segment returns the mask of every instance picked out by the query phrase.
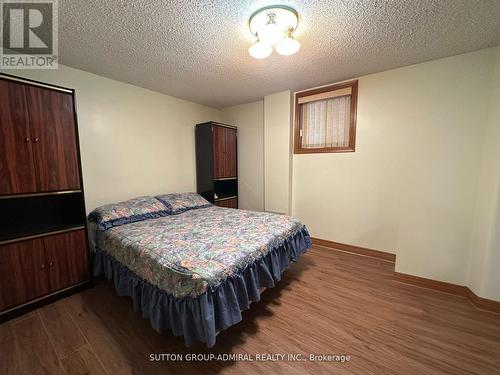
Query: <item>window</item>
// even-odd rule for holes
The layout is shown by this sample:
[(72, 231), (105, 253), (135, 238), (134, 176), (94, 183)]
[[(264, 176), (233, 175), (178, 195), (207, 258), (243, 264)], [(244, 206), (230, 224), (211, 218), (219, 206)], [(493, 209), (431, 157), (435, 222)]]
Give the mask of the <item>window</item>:
[(295, 93), (295, 120), (294, 153), (300, 153), (354, 152), (355, 148), (356, 111), (357, 107), (357, 80), (344, 83)]

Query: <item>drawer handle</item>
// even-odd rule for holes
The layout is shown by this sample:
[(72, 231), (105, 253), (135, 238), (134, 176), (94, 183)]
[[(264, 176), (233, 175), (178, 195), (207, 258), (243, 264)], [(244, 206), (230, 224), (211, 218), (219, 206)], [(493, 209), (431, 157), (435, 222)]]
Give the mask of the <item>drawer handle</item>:
[(43, 270), (45, 270), (45, 266), (43, 263), (41, 266), (42, 271)]
[(49, 262), (49, 267), (53, 267), (53, 265), (54, 265), (52, 261)]
[(39, 138), (37, 137), (35, 137), (34, 140), (35, 143), (38, 143), (39, 142)]
[(25, 140), (26, 143), (30, 142), (30, 138), (28, 137), (26, 137)]

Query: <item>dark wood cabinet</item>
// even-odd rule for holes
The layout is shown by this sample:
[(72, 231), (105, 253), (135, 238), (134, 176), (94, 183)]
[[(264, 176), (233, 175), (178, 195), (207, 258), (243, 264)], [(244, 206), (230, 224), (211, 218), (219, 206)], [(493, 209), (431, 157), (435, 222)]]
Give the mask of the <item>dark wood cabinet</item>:
[(71, 94), (0, 79), (0, 184), (0, 194), (11, 194), (80, 189), (80, 184), (74, 119), (73, 98)]
[(0, 311), (8, 309), (15, 306), (35, 299), (75, 284), (81, 283), (89, 279), (89, 270), (87, 261), (87, 251), (85, 233), (83, 229), (62, 234), (18, 242), (0, 246)]
[[(196, 125), (195, 133), (196, 141), (197, 192), (208, 200), (213, 203), (231, 198), (236, 198), (238, 194), (237, 149), (237, 128), (233, 126), (216, 122), (208, 122)], [(234, 199), (234, 203), (232, 208), (237, 208), (237, 199)]]
[(213, 178), (222, 178), (226, 177), (225, 152), (225, 128), (218, 126), (212, 126), (213, 146), (213, 156), (212, 154), (213, 162)]
[(226, 127), (225, 132), (224, 140), (225, 148), (224, 160), (226, 176), (223, 176), (228, 178), (237, 177), (237, 143), (236, 130), (227, 128)]
[(0, 322), (62, 296), (90, 285), (89, 261), (84, 198), (78, 142), (78, 135), (74, 102), (74, 90), (49, 85), (0, 73), (0, 301)]
[(233, 178), (237, 176), (236, 153), (236, 129), (229, 128), (215, 125), (213, 128), (213, 170), (214, 178), (218, 179), (221, 178)]
[(45, 271), (45, 260), (43, 243), (42, 239), (37, 239), (0, 246), (0, 311), (47, 294), (50, 290), (47, 275)]
[(71, 94), (33, 86), (26, 86), (27, 102), (29, 110), (29, 121), (35, 162), (36, 166), (37, 186), (37, 191), (75, 190), (80, 188), (80, 183), (77, 156), (77, 151), (74, 120), (73, 98)]
[(89, 277), (89, 273), (85, 232), (84, 230), (79, 230), (52, 236), (44, 237), (43, 241), (44, 243), (50, 286), (51, 290), (54, 291), (76, 284), (86, 281)]
[(28, 120), (26, 110), (26, 99), (24, 86), (19, 84), (4, 80), (0, 80), (0, 194), (16, 194), (36, 191), (36, 181), (33, 160), (31, 138)]

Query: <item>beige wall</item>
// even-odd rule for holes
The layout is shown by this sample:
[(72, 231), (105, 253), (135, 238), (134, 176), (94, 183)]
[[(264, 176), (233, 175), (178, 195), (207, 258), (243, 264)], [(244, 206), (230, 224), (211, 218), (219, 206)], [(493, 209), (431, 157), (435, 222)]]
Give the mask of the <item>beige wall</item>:
[(239, 207), (244, 209), (264, 211), (264, 117), (263, 112), (264, 105), (263, 101), (255, 102), (226, 108), (221, 111), (221, 122), (238, 126), (238, 187)]
[(219, 120), (220, 112), (214, 109), (95, 75), (82, 71), (59, 65), (59, 70), (19, 71), (3, 71), (8, 74), (14, 74), (41, 81), (76, 89), (82, 164), (87, 211), (103, 204), (142, 195), (181, 191), (195, 191), (194, 124), (211, 120)]
[(494, 69), (491, 82), (491, 94), (489, 99), (490, 105), (486, 130), (483, 137), (480, 171), (478, 182), (477, 198), (474, 219), (474, 223), (469, 260), (468, 278), (470, 287), (478, 294), (491, 299), (500, 300), (500, 273), (498, 269), (500, 262), (500, 48), (497, 48)]
[(270, 212), (285, 213), (291, 213), (291, 132), (290, 126), (291, 120), (291, 91), (284, 91), (264, 97), (264, 158), (265, 210)]
[(356, 153), (294, 155), (293, 213), (308, 225), (313, 236), (345, 243), (397, 253), (396, 271), (459, 284), (465, 284), (469, 254), (483, 133), (487, 120), (487, 111), (490, 93), (487, 89), (491, 76), (493, 50), (489, 49), (371, 75), (359, 78), (357, 140)]
[(500, 257), (500, 47), (497, 47), (366, 76), (359, 77), (357, 140), (356, 153), (292, 155), (289, 140), (292, 124), (288, 91), (264, 97), (264, 144), (265, 208), (270, 211), (287, 212), (287, 193), (292, 202), (292, 214), (305, 222), (313, 236), (334, 241), (397, 253), (396, 271), (469, 286), (480, 296), (500, 300), (500, 274), (497, 269)]
[(476, 196), (483, 133), (486, 125), (490, 93), (487, 89), (491, 80), (492, 58), (494, 51), (490, 49), (361, 77), (359, 81), (357, 139), (356, 153), (294, 155), (293, 213), (307, 224), (313, 236), (345, 243), (397, 253), (396, 271), (464, 285), (467, 272)]

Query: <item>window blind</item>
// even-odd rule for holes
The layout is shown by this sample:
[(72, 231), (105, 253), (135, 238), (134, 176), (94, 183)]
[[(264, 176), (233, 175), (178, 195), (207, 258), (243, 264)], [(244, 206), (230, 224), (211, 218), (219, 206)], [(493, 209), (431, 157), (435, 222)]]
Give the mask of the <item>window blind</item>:
[[(302, 148), (320, 148), (345, 147), (349, 145), (350, 128), (351, 88), (308, 96), (298, 99), (301, 104), (301, 143)], [(333, 93), (342, 91), (343, 95), (330, 96)], [(330, 94), (325, 98), (319, 97), (325, 94)], [(302, 101), (302, 104), (300, 99), (307, 99)], [(314, 100), (306, 100), (314, 98)]]

